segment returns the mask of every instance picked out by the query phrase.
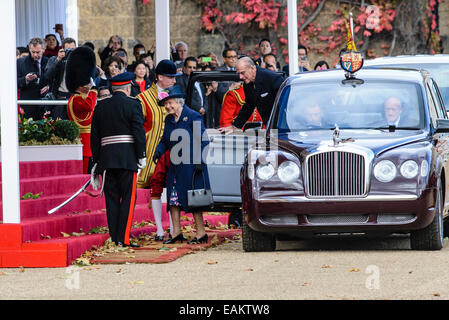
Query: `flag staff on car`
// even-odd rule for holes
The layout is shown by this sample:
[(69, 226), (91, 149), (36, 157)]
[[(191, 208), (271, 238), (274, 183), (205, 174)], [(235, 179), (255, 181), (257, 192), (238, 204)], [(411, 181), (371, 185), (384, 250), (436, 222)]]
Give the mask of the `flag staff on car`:
[(357, 51), (354, 39), (353, 32), (353, 23), (352, 12), (350, 12), (350, 16), (349, 21), (351, 22), (346, 22), (347, 34), (347, 40), (346, 51), (342, 52), (340, 56), (340, 64), (342, 69), (346, 71), (345, 75), (347, 79), (351, 79), (355, 78), (354, 73), (361, 69), (363, 65), (363, 57), (361, 52)]

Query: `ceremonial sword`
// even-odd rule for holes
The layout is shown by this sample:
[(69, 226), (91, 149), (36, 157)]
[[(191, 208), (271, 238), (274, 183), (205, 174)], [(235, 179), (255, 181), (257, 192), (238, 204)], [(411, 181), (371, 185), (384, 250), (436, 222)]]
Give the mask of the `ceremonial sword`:
[(61, 208), (63, 207), (74, 199), (81, 193), (90, 185), (91, 181), (90, 177), (89, 180), (74, 194), (69, 198), (62, 203), (56, 207), (48, 211), (48, 214), (51, 214), (57, 211)]
[[(48, 211), (48, 214), (52, 214), (60, 209), (66, 205), (74, 199), (80, 194), (83, 192), (85, 192), (89, 195), (93, 197), (97, 197), (102, 195), (103, 194), (104, 184), (106, 172), (103, 172), (102, 186), (101, 190), (99, 194), (94, 194), (86, 190), (86, 188), (90, 185), (91, 181), (90, 177), (83, 186), (75, 193), (72, 196), (56, 207)], [(141, 169), (139, 169), (137, 173), (137, 176), (139, 176)]]

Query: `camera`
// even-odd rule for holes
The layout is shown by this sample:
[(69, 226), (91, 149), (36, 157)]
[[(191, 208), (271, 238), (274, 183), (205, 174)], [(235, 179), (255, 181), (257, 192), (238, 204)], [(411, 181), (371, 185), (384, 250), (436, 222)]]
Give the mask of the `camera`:
[(74, 49), (72, 48), (66, 48), (68, 49), (64, 49), (65, 55), (64, 59), (67, 59), (70, 54)]
[(301, 61), (306, 61), (306, 56), (301, 56)]

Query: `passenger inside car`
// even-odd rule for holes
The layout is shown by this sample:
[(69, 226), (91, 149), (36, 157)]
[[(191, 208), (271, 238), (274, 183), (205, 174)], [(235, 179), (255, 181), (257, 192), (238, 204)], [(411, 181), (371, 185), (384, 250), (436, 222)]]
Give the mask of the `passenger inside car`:
[(385, 119), (388, 125), (398, 127), (402, 125), (406, 122), (406, 120), (404, 116), (401, 117), (402, 113), (402, 105), (401, 101), (398, 97), (394, 96), (392, 96), (386, 99), (384, 106), (384, 113)]
[(312, 83), (299, 86), (293, 85), (286, 93), (289, 97), (288, 102), (281, 98), (286, 94), (280, 94), (280, 102), (285, 108), (285, 113), (280, 111), (277, 130), (298, 131), (320, 129), (333, 129), (336, 123), (340, 129), (372, 129), (387, 128), (391, 125), (395, 125), (399, 129), (422, 128), (425, 115), (421, 106), (423, 102), (421, 93), (414, 84), (373, 82), (369, 85), (362, 85), (358, 87), (346, 86), (324, 83)]
[(319, 104), (316, 104), (318, 103), (307, 106), (304, 111), (304, 123), (307, 128), (320, 127), (323, 125), (323, 112)]

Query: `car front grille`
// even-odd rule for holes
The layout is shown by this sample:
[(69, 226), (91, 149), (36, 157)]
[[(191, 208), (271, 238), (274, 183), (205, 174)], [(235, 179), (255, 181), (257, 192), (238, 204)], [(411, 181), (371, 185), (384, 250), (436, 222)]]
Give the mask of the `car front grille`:
[(315, 214), (313, 215), (306, 215), (306, 220), (307, 218), (308, 223), (312, 224), (323, 225), (350, 224), (365, 223), (368, 221), (368, 214), (352, 215), (323, 215)]
[(359, 154), (341, 151), (330, 151), (310, 155), (306, 162), (306, 191), (309, 197), (342, 197), (365, 196), (367, 187), (365, 181), (366, 170), (365, 165), (365, 157)]

